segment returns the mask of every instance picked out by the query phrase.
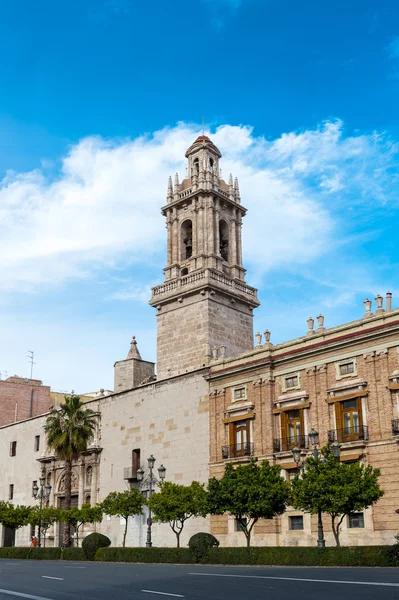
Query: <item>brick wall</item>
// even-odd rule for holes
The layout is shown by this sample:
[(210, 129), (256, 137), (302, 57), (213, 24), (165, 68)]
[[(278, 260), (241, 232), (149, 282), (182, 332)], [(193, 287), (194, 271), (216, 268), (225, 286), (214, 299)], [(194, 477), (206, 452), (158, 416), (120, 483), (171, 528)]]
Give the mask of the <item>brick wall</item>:
[(40, 380), (27, 379), (16, 377), (10, 377), (5, 380), (0, 380), (0, 427), (47, 413), (51, 405), (50, 396), (50, 386), (43, 386)]

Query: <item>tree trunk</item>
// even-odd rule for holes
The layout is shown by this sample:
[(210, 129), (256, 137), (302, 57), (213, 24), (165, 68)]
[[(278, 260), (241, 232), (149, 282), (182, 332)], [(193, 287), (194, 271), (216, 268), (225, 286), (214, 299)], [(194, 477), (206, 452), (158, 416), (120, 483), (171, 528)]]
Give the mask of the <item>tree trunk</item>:
[[(70, 510), (71, 506), (72, 468), (72, 460), (66, 460), (65, 463), (65, 510)], [(67, 523), (65, 523), (63, 533), (63, 547), (70, 547), (72, 542), (71, 537), (70, 525)]]
[(245, 535), (246, 537), (246, 541), (247, 547), (250, 547), (251, 531), (248, 531), (244, 530)]
[(123, 540), (123, 547), (125, 547), (127, 531), (128, 523), (128, 518), (129, 517), (125, 518), (125, 526)]
[(337, 526), (335, 526), (335, 517), (332, 516), (332, 528), (334, 537), (336, 542), (336, 546), (340, 546), (339, 535), (339, 529), (341, 522), (342, 521), (338, 522)]
[(177, 544), (177, 548), (180, 548), (180, 537), (181, 531), (177, 533), (176, 531)]

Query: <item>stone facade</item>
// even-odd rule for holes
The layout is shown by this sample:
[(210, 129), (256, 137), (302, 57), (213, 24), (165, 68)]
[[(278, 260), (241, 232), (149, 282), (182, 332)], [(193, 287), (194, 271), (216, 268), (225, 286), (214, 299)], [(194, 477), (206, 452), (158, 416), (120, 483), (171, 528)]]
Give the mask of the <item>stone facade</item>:
[[(304, 337), (283, 344), (273, 345), (268, 341), (262, 344), (260, 334), (254, 351), (233, 359), (219, 359), (211, 363), (207, 378), (210, 385), (210, 474), (218, 477), (223, 473), (226, 462), (247, 462), (252, 455), (279, 465), (287, 480), (296, 469), (291, 449), (295, 444), (301, 448), (303, 459), (311, 450), (308, 435), (312, 428), (317, 429), (321, 448), (329, 441), (341, 442), (341, 461), (360, 461), (381, 469), (380, 485), (386, 493), (375, 506), (366, 510), (361, 518), (364, 527), (353, 527), (352, 521), (344, 520), (341, 538), (343, 544), (393, 543), (399, 524), (395, 511), (399, 506), (399, 484), (393, 473), (399, 468), (399, 310), (377, 310), (374, 315), (368, 314), (358, 321), (330, 329), (320, 326), (316, 331), (312, 327)], [(290, 530), (290, 517), (302, 515), (291, 509), (280, 518), (256, 524), (252, 543), (262, 545), (314, 545), (317, 534), (317, 520), (303, 514), (303, 530)], [(226, 545), (243, 544), (243, 534), (234, 531), (234, 520), (226, 516), (212, 519), (212, 530)], [(329, 520), (324, 518), (328, 544), (334, 544)]]

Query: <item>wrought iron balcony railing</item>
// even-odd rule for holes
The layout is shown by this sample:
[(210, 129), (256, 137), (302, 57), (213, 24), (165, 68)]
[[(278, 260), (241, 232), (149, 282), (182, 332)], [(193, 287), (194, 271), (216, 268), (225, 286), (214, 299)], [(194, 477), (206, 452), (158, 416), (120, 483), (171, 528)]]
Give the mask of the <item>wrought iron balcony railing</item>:
[(136, 481), (137, 479), (137, 469), (131, 466), (129, 467), (124, 468), (124, 480), (131, 481)]
[(399, 435), (399, 419), (395, 419), (397, 420), (392, 420), (392, 435)]
[(236, 458), (246, 456), (253, 456), (254, 452), (254, 444), (251, 442), (245, 442), (245, 443), (230, 445), (222, 447), (222, 458), (225, 459)]
[(273, 439), (273, 452), (280, 452), (289, 451), (296, 446), (304, 449), (308, 448), (308, 436), (303, 435), (299, 436), (286, 437), (278, 439)]
[(352, 441), (361, 440), (368, 441), (368, 426), (363, 426), (357, 425), (355, 426), (349, 427), (341, 429), (333, 430), (328, 431), (328, 442), (336, 442), (343, 443)]

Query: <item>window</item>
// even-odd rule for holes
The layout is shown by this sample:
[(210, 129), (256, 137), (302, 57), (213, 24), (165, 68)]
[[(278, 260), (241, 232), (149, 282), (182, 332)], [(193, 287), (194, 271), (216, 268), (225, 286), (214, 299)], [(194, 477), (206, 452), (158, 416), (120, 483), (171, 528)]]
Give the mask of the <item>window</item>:
[(295, 389), (299, 387), (299, 376), (297, 375), (291, 375), (289, 376), (284, 378), (284, 390), (286, 391), (291, 389)]
[(14, 484), (10, 484), (9, 487), (9, 500), (13, 500), (14, 494)]
[(351, 374), (353, 374), (355, 370), (353, 361), (345, 363), (339, 365), (339, 367), (340, 375), (343, 376)]
[(304, 429), (303, 414), (303, 409), (294, 409), (296, 410), (291, 410), (281, 413), (282, 435), (282, 450), (285, 451), (291, 450), (294, 446), (305, 447), (305, 437), (303, 434)]
[(353, 376), (357, 376), (356, 359), (352, 358), (353, 359), (349, 359), (335, 363), (336, 373), (336, 378), (339, 379), (346, 377)]
[(289, 529), (292, 530), (302, 530), (304, 529), (303, 522), (303, 516), (290, 516), (289, 519)]
[(362, 413), (361, 398), (354, 398), (341, 402), (337, 402), (335, 405), (336, 415), (337, 433), (336, 437), (338, 442), (343, 442), (361, 439), (366, 439), (365, 433), (362, 424)]
[(85, 503), (91, 505), (91, 496), (89, 495), (88, 494), (85, 498)]
[(233, 389), (233, 401), (237, 401), (241, 400), (246, 399), (247, 395), (246, 394), (246, 386), (242, 386)]
[(192, 254), (192, 220), (185, 220), (181, 227), (181, 260), (185, 260), (191, 258)]
[(10, 456), (14, 457), (16, 454), (17, 443), (16, 441), (12, 441), (10, 444)]
[(34, 450), (35, 452), (39, 451), (40, 445), (40, 435), (36, 435), (38, 436), (35, 436), (34, 445)]
[[(243, 532), (244, 530), (244, 528), (241, 522), (237, 519), (235, 519), (234, 528), (235, 531), (238, 532)], [(241, 519), (241, 520), (245, 525), (246, 527), (247, 523), (247, 519), (245, 518)]]
[(348, 516), (348, 527), (351, 528), (364, 528), (364, 514), (360, 512), (361, 513), (353, 513)]
[(137, 471), (140, 467), (140, 453), (141, 455), (140, 449), (134, 449), (132, 452), (132, 477), (136, 478), (137, 476)]
[(182, 277), (188, 275), (188, 268), (183, 268), (181, 271), (181, 275)]
[(219, 251), (220, 255), (224, 261), (229, 262), (229, 228), (226, 222), (221, 220), (219, 223)]
[(237, 421), (230, 423), (230, 447), (229, 458), (244, 456), (249, 456), (253, 453), (251, 452), (250, 435), (250, 421), (248, 418), (247, 420)]
[(299, 475), (300, 471), (300, 469), (298, 468), (294, 468), (292, 469), (287, 469), (286, 471), (287, 477), (287, 481), (291, 486), (291, 482), (295, 479), (295, 477)]

